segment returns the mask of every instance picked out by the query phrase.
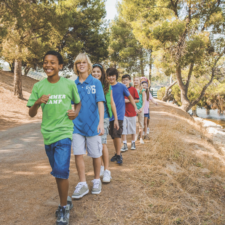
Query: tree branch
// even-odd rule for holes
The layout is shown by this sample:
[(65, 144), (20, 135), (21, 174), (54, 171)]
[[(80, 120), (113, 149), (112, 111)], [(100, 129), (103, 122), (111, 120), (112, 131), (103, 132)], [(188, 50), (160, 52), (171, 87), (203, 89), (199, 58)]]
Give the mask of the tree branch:
[(185, 87), (186, 85), (187, 90), (188, 90), (190, 82), (190, 79), (193, 71), (194, 65), (194, 63), (191, 63), (189, 70), (187, 81)]
[(164, 97), (163, 96), (162, 101), (167, 101), (169, 99), (170, 95), (169, 96), (169, 91), (177, 82), (178, 81), (174, 81), (169, 87), (166, 88), (168, 89), (166, 89)]
[(215, 68), (218, 62), (223, 55), (224, 53), (225, 55), (225, 47), (223, 50), (215, 61), (213, 66), (212, 69), (212, 73), (211, 78), (208, 83), (204, 86), (199, 97), (195, 100), (191, 102), (191, 106), (193, 106), (197, 104), (202, 98), (204, 96), (205, 92), (208, 87), (212, 82), (215, 76), (215, 70), (216, 72)]

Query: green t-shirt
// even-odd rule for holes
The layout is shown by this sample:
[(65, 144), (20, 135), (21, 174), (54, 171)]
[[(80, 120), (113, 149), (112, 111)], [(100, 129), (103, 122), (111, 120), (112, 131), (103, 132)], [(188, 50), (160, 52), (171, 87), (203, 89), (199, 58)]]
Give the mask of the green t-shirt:
[(33, 106), (36, 101), (43, 95), (47, 95), (50, 94), (49, 100), (48, 100), (47, 104), (41, 104), (42, 112), (43, 112), (42, 119), (41, 130), (44, 140), (45, 145), (49, 145), (58, 141), (62, 139), (68, 138), (72, 139), (73, 129), (74, 125), (72, 120), (70, 120), (67, 114), (68, 110), (72, 109), (71, 100), (76, 104), (80, 103), (80, 98), (78, 92), (76, 84), (71, 80), (64, 78), (60, 77), (60, 80), (56, 83), (53, 84), (48, 81), (47, 78), (35, 84), (32, 91), (31, 95), (28, 101), (27, 106), (29, 107)]

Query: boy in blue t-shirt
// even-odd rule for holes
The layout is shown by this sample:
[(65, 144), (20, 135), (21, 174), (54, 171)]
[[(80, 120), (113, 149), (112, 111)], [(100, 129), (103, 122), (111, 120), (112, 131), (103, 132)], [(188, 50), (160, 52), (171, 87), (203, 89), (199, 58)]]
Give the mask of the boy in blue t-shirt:
[(124, 97), (126, 96), (135, 109), (136, 113), (137, 112), (137, 108), (135, 102), (133, 98), (130, 94), (129, 91), (125, 85), (117, 82), (118, 77), (118, 73), (117, 69), (113, 68), (109, 68), (106, 72), (110, 84), (112, 88), (113, 96), (114, 101), (116, 106), (117, 114), (119, 124), (119, 128), (118, 130), (114, 128), (114, 116), (111, 117), (110, 120), (109, 134), (110, 134), (113, 140), (116, 153), (111, 159), (112, 162), (117, 162), (118, 164), (122, 164), (123, 160), (122, 161), (121, 148), (121, 138), (123, 130), (123, 123), (125, 112), (125, 101)]
[(105, 98), (101, 82), (95, 78), (91, 75), (92, 69), (92, 65), (90, 60), (88, 56), (84, 53), (80, 53), (76, 58), (74, 64), (74, 70), (78, 77), (75, 82), (77, 86), (81, 101), (81, 108), (80, 112), (78, 116), (74, 121), (74, 128), (72, 146), (75, 157), (75, 162), (79, 177), (79, 181), (71, 198), (79, 199), (90, 192), (86, 182), (85, 171), (85, 166), (83, 156), (87, 151), (89, 156), (93, 158), (94, 174), (93, 186), (92, 190), (92, 194), (100, 194), (102, 187), (100, 179), (101, 158), (102, 154), (102, 145), (100, 136), (104, 134), (104, 106)]

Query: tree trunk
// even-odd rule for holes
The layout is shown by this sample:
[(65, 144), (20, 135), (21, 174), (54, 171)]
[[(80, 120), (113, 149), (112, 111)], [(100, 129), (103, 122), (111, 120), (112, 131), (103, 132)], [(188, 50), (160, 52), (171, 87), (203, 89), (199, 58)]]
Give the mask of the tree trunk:
[(143, 78), (144, 74), (144, 70), (143, 59), (143, 49), (141, 49), (140, 56), (140, 63), (141, 75)]
[(152, 70), (152, 50), (150, 50), (150, 56), (149, 69), (149, 79), (151, 85)]
[(210, 109), (206, 108), (206, 115), (210, 115)]
[(27, 76), (28, 72), (29, 74), (30, 68), (31, 67), (26, 66), (24, 70), (24, 76)]
[(178, 82), (176, 81), (174, 82), (168, 87), (167, 88), (165, 92), (165, 94), (163, 98), (162, 97), (162, 101), (165, 101), (166, 103), (167, 99), (168, 101), (171, 95), (170, 89)]
[(9, 63), (10, 69), (10, 71), (14, 73), (14, 66), (15, 62), (11, 63)]
[(23, 98), (22, 87), (22, 61), (18, 59), (16, 59), (14, 65), (14, 95), (21, 99)]

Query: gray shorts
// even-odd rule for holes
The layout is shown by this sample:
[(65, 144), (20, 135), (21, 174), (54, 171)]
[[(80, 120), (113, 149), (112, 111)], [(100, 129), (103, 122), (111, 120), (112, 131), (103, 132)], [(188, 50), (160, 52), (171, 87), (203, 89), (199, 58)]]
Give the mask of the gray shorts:
[(107, 144), (107, 136), (109, 132), (109, 118), (105, 118), (104, 121), (104, 135), (101, 136), (102, 145), (103, 144)]
[(126, 117), (125, 115), (123, 122), (123, 133), (121, 134), (125, 135), (132, 134), (136, 134), (136, 116), (134, 117)]
[(87, 151), (89, 156), (93, 158), (98, 158), (102, 156), (102, 148), (101, 137), (97, 135), (98, 136), (86, 137), (81, 135), (77, 133), (75, 134), (73, 134), (72, 147), (74, 155), (82, 155), (86, 154), (86, 149)]

